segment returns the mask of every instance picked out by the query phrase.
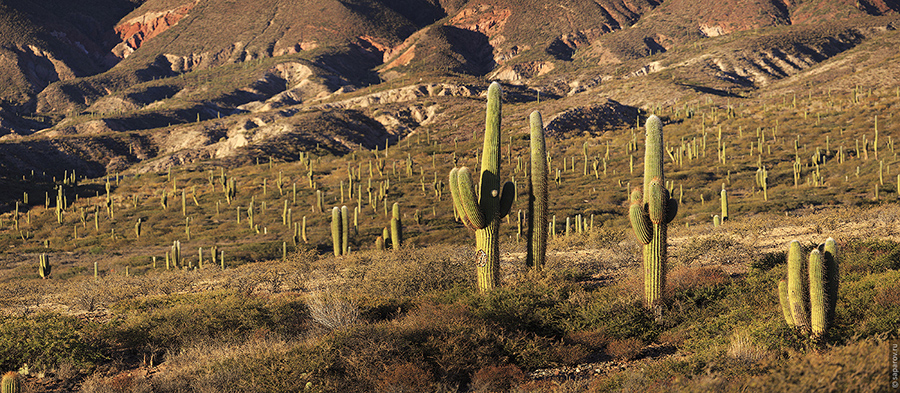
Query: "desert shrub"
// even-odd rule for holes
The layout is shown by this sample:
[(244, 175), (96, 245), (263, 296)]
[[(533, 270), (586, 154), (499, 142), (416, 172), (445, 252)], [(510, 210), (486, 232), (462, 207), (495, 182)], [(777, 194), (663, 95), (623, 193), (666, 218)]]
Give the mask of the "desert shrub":
[(526, 380), (527, 376), (522, 370), (514, 365), (507, 364), (500, 366), (487, 366), (476, 371), (472, 377), (471, 387), (470, 391), (474, 393), (503, 392), (509, 391)]
[(612, 339), (607, 346), (606, 352), (614, 358), (620, 360), (633, 360), (639, 355), (643, 347), (643, 343), (640, 339), (633, 337), (627, 337), (629, 338), (616, 339)]
[(767, 271), (775, 267), (786, 263), (786, 251), (777, 251), (763, 254), (753, 260), (750, 265), (751, 269), (758, 271)]
[(892, 337), (900, 336), (897, 326), (896, 321), (900, 319), (900, 303), (897, 299), (897, 290), (900, 290), (900, 272), (893, 270), (885, 272), (870, 274), (857, 281), (851, 281), (843, 282), (840, 289), (836, 312), (836, 323), (834, 335), (842, 339), (849, 339), (856, 334), (864, 337), (879, 334), (887, 334)]
[(607, 296), (596, 296), (584, 304), (567, 311), (568, 317), (567, 325), (570, 329), (589, 330), (599, 332), (611, 339), (637, 338), (645, 342), (649, 342), (655, 340), (661, 330), (661, 326), (654, 321), (653, 315), (644, 308), (641, 300), (611, 298)]
[(407, 362), (387, 367), (377, 384), (377, 391), (389, 393), (424, 392), (433, 390), (433, 377), (431, 373), (418, 367), (414, 364)]
[(93, 366), (105, 358), (103, 353), (104, 347), (96, 333), (96, 327), (73, 317), (50, 313), (44, 313), (29, 317), (7, 317), (0, 325), (0, 345), (3, 349), (0, 353), (0, 368), (8, 370), (15, 370), (27, 363), (32, 369), (47, 370), (64, 363), (86, 368)]
[(732, 386), (742, 390), (773, 391), (801, 391), (834, 392), (850, 391), (869, 392), (882, 391), (887, 387), (889, 376), (884, 372), (885, 357), (887, 345), (883, 339), (874, 337), (853, 342), (843, 346), (838, 346), (822, 352), (812, 351), (802, 356), (795, 357), (781, 364), (770, 372), (760, 376), (739, 378), (736, 383), (732, 381)]
[(148, 297), (132, 300), (117, 305), (113, 308), (119, 316), (109, 332), (111, 339), (127, 348), (140, 349), (144, 348), (167, 349), (177, 348), (189, 341), (211, 337), (215, 337), (225, 340), (246, 337), (252, 332), (262, 329), (288, 334), (296, 334), (305, 326), (308, 315), (304, 307), (296, 301), (286, 301), (282, 303), (267, 303), (264, 299), (244, 296), (225, 291), (216, 291), (207, 293), (171, 295), (167, 297)]
[(365, 269), (365, 280), (361, 283), (366, 295), (374, 295), (395, 297), (418, 296), (428, 292), (445, 290), (457, 286), (470, 286), (474, 284), (471, 262), (461, 260), (451, 246), (436, 246), (423, 249), (404, 248), (398, 251), (386, 252), (375, 251), (359, 253), (359, 256), (349, 255), (357, 260), (347, 264), (358, 269)]
[(566, 290), (558, 291), (554, 287), (537, 283), (524, 283), (517, 287), (503, 287), (469, 298), (468, 302), (474, 314), (483, 319), (499, 325), (509, 330), (526, 332), (546, 336), (561, 336), (563, 332), (560, 322), (563, 316), (555, 305), (561, 300), (567, 297)]
[(764, 359), (769, 354), (763, 349), (758, 347), (746, 333), (740, 332), (736, 332), (732, 336), (727, 352), (728, 356), (739, 361), (750, 363), (755, 363)]
[(746, 263), (754, 259), (757, 252), (756, 250), (738, 241), (733, 235), (724, 233), (715, 233), (711, 235), (694, 237), (679, 247), (673, 249), (671, 257), (673, 265), (689, 265), (696, 262), (702, 265), (722, 265), (742, 263)]
[(471, 375), (482, 367), (499, 364), (512, 357), (507, 341), (511, 339), (503, 330), (478, 318), (464, 306), (423, 303), (396, 320), (356, 326), (333, 334), (325, 339), (340, 355), (340, 361), (348, 379), (356, 382), (355, 391), (370, 391), (380, 383), (384, 370), (403, 360), (411, 363), (421, 370), (432, 374), (435, 381), (450, 386), (463, 386), (468, 384)]
[(353, 300), (342, 299), (332, 294), (318, 294), (311, 297), (308, 303), (310, 317), (317, 323), (329, 329), (340, 329), (352, 325), (358, 321), (360, 312), (359, 308)]
[(900, 269), (900, 243), (895, 242), (888, 240), (871, 239), (867, 240), (856, 240), (847, 242), (842, 244), (838, 244), (839, 248), (841, 268), (842, 273), (847, 274), (859, 273), (864, 274), (868, 272), (880, 272), (889, 269)]
[(711, 267), (690, 268), (681, 266), (673, 269), (667, 273), (667, 281), (666, 292), (673, 302), (680, 302), (689, 303), (699, 307), (722, 298), (727, 292), (726, 285), (730, 280), (721, 268)]

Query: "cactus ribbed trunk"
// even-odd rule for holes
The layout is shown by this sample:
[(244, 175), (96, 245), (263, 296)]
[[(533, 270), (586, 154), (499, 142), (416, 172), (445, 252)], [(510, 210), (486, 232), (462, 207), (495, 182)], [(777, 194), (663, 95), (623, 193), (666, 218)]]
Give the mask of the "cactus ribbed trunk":
[(480, 291), (484, 292), (492, 289), (499, 285), (500, 272), (499, 271), (499, 242), (491, 240), (496, 238), (497, 233), (499, 229), (499, 219), (491, 222), (484, 228), (476, 232), (476, 236), (480, 237), (481, 241), (476, 241), (476, 248), (477, 283)]
[(341, 242), (341, 212), (338, 207), (334, 207), (332, 211), (331, 231), (333, 244), (333, 251), (335, 256), (340, 256), (342, 251)]
[(828, 238), (824, 245), (824, 253), (823, 257), (826, 271), (826, 286), (827, 306), (826, 319), (829, 321), (834, 321), (835, 315), (835, 311), (839, 289), (839, 269), (837, 255), (837, 247), (834, 238)]
[(801, 246), (799, 242), (795, 240), (790, 243), (788, 254), (788, 297), (792, 316), (794, 321), (794, 325), (804, 330), (808, 330), (810, 326), (808, 318), (806, 303), (806, 281), (803, 276), (803, 263)]
[(816, 338), (821, 337), (824, 333), (827, 326), (826, 318), (827, 308), (827, 304), (825, 290), (825, 268), (823, 259), (819, 250), (812, 250), (809, 257), (809, 265), (808, 269), (809, 277), (810, 309), (810, 322), (812, 335)]
[(644, 253), (643, 260), (644, 264), (645, 282), (645, 300), (648, 305), (657, 305), (662, 298), (662, 292), (665, 286), (665, 264), (667, 253), (667, 246), (666, 241), (667, 229), (667, 225), (654, 225), (652, 238), (650, 243), (644, 246)]
[(526, 266), (530, 268), (539, 269), (543, 266), (546, 255), (548, 212), (548, 188), (547, 159), (542, 120), (540, 112), (534, 111), (530, 116), (530, 136), (531, 168), (529, 182), (528, 229), (527, 235), (528, 247), (526, 258)]
[(0, 392), (5, 393), (20, 393), (20, 387), (19, 374), (13, 371), (11, 371), (6, 373), (2, 376), (2, 380), (0, 380)]
[(349, 215), (347, 206), (341, 206), (341, 250), (342, 255), (349, 255)]
[(399, 250), (402, 244), (402, 224), (399, 206), (399, 204), (395, 202), (392, 206), (392, 216), (390, 224), (391, 230), (391, 238), (392, 246), (394, 250)]
[(788, 286), (786, 280), (783, 279), (779, 281), (778, 289), (779, 293), (779, 301), (782, 311), (784, 317), (786, 321), (789, 326), (795, 326), (790, 307), (790, 304), (788, 298)]

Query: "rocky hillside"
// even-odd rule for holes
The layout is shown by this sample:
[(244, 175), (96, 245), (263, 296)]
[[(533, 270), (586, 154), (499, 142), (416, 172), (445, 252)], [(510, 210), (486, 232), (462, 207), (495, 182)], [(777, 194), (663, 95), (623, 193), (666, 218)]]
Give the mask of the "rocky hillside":
[(94, 177), (109, 171), (163, 170), (167, 165), (213, 158), (236, 164), (263, 155), (289, 160), (301, 151), (318, 149), (339, 154), (403, 138), (420, 130), (437, 131), (445, 138), (477, 128), (479, 120), (471, 114), (488, 79), (505, 82), (508, 102), (540, 102), (546, 119), (554, 119), (554, 135), (594, 133), (628, 124), (633, 114), (660, 104), (717, 98), (755, 100), (781, 93), (890, 85), (897, 62), (885, 48), (897, 46), (898, 0), (721, 1), (577, 0), (554, 2), (495, 0), (317, 0), (313, 2), (196, 0), (0, 1), (0, 127), (3, 177), (26, 170), (60, 171), (57, 161), (38, 158), (63, 155)]

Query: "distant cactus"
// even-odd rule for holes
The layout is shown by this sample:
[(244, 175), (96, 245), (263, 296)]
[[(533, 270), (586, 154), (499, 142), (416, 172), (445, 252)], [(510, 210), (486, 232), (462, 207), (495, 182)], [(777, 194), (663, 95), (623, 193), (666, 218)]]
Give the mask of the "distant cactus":
[(658, 117), (652, 116), (646, 120), (646, 141), (644, 167), (644, 183), (643, 192), (639, 186), (632, 191), (629, 217), (634, 231), (639, 241), (643, 244), (644, 270), (645, 306), (657, 310), (665, 287), (665, 266), (667, 254), (667, 227), (677, 213), (677, 200), (669, 198), (669, 192), (664, 187), (665, 181), (663, 169), (663, 151), (662, 122)]
[(788, 254), (788, 268), (787, 281), (782, 280), (779, 284), (779, 299), (785, 319), (788, 325), (796, 328), (805, 333), (811, 333), (812, 338), (818, 340), (823, 338), (829, 326), (833, 324), (839, 279), (836, 244), (830, 237), (821, 248), (814, 249), (809, 253), (807, 268), (807, 274), (803, 274), (803, 267), (802, 249), (800, 243), (795, 240), (790, 243)]
[(391, 238), (392, 246), (394, 250), (399, 250), (402, 244), (402, 224), (399, 206), (399, 204), (395, 202), (392, 206), (392, 216), (390, 224), (391, 232)]
[(476, 232), (476, 253), (477, 279), (479, 290), (483, 292), (490, 290), (499, 285), (499, 220), (506, 216), (510, 210), (515, 197), (515, 185), (508, 181), (501, 187), (499, 171), (500, 165), (500, 150), (501, 94), (500, 85), (494, 81), (488, 89), (485, 135), (481, 160), (481, 178), (477, 195), (473, 179), (467, 167), (451, 169), (449, 182), (454, 203), (465, 225)]
[(721, 221), (724, 222), (729, 218), (728, 211), (728, 204), (727, 193), (723, 184), (723, 187), (720, 193), (721, 211)]
[(332, 212), (331, 230), (333, 245), (333, 251), (335, 256), (340, 256), (342, 253), (342, 236), (341, 232), (342, 228), (341, 221), (341, 209), (337, 207), (333, 207)]
[(528, 244), (526, 259), (526, 266), (537, 269), (541, 268), (545, 262), (546, 253), (548, 222), (548, 188), (547, 157), (542, 119), (539, 111), (533, 111), (530, 116), (530, 142), (531, 164), (530, 176), (528, 186), (529, 190), (528, 207), (528, 230), (527, 234)]
[(342, 206), (341, 209), (341, 250), (342, 255), (349, 255), (349, 235), (350, 231), (349, 218), (349, 214), (347, 206)]
[(47, 254), (43, 253), (39, 257), (39, 266), (38, 270), (39, 276), (43, 279), (49, 279), (51, 272), (51, 266), (49, 262), (49, 258)]

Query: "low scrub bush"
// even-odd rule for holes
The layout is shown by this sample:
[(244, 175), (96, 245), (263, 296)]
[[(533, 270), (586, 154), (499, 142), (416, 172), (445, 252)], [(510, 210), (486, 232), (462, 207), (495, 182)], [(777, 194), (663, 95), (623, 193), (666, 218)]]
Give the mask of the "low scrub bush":
[(104, 352), (105, 348), (99, 337), (97, 326), (72, 317), (49, 313), (43, 313), (28, 317), (7, 317), (0, 325), (0, 345), (3, 349), (0, 353), (0, 368), (7, 370), (15, 370), (27, 363), (32, 370), (49, 370), (63, 364), (70, 364), (80, 368), (89, 368), (106, 359)]

